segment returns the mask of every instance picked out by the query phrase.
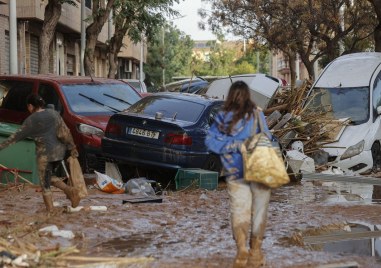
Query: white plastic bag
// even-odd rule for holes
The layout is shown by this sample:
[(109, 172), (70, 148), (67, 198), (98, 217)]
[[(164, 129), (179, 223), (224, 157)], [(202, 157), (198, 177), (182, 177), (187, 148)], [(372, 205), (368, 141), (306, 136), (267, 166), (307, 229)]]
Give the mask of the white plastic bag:
[(142, 177), (140, 178), (131, 179), (127, 181), (125, 189), (126, 193), (134, 195), (153, 196), (155, 195), (155, 192), (150, 183), (154, 182), (156, 181), (150, 180), (145, 179), (147, 178)]
[(112, 178), (105, 174), (100, 173), (96, 171), (94, 171), (96, 175), (96, 177), (97, 183), (101, 191), (102, 190), (104, 192), (116, 194), (119, 193), (123, 193), (125, 192), (124, 185), (123, 183), (116, 180)]

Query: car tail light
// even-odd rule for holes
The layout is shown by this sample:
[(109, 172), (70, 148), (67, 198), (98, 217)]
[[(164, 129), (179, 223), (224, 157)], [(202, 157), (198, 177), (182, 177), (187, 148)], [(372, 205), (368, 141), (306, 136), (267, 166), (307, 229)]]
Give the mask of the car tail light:
[(184, 133), (179, 134), (177, 133), (170, 133), (168, 134), (167, 134), (164, 140), (165, 144), (166, 143), (177, 145), (192, 145), (192, 137)]
[(115, 123), (110, 121), (107, 126), (106, 129), (106, 136), (108, 136), (117, 137), (122, 135), (122, 127), (119, 125)]

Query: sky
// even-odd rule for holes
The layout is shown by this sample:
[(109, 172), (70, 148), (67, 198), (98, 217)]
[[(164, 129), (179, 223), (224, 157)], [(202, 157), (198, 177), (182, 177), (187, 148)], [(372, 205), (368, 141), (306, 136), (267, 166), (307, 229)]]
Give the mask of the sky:
[(176, 19), (172, 21), (178, 28), (186, 34), (191, 36), (191, 39), (196, 40), (215, 40), (216, 36), (210, 31), (204, 31), (198, 28), (198, 22), (201, 22), (201, 18), (198, 14), (198, 9), (203, 8), (207, 8), (206, 4), (201, 2), (201, 0), (180, 0), (180, 3), (173, 6), (173, 8), (179, 12), (184, 17)]

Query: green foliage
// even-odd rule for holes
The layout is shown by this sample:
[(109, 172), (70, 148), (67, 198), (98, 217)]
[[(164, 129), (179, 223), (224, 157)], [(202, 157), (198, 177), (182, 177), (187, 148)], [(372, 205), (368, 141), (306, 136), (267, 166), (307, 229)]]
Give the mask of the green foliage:
[(246, 61), (242, 61), (242, 62), (236, 65), (232, 73), (230, 74), (232, 75), (245, 74), (254, 73), (256, 72), (254, 67), (253, 65)]
[(167, 25), (164, 27), (153, 36), (148, 48), (147, 63), (144, 68), (148, 85), (153, 84), (156, 89), (163, 84), (163, 69), (165, 74), (165, 79), (164, 83), (170, 82), (174, 76), (179, 76), (189, 74), (190, 70), (192, 55), (193, 41), (188, 36), (172, 25)]

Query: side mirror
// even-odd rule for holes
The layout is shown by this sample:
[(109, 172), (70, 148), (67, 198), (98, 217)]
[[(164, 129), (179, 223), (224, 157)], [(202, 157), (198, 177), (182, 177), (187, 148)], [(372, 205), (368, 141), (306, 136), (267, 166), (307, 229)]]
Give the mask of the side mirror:
[(379, 106), (375, 109), (377, 110), (377, 115), (380, 115), (381, 113), (381, 106)]

